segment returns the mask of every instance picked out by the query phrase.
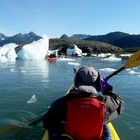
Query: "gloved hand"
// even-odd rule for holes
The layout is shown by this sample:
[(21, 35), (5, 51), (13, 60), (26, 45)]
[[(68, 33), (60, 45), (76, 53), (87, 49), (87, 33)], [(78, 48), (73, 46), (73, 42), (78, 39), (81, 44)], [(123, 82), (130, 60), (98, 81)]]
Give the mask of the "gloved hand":
[(108, 92), (113, 90), (113, 88), (108, 82), (107, 84), (107, 80), (105, 78), (101, 77), (101, 91), (103, 94), (104, 95), (108, 93)]

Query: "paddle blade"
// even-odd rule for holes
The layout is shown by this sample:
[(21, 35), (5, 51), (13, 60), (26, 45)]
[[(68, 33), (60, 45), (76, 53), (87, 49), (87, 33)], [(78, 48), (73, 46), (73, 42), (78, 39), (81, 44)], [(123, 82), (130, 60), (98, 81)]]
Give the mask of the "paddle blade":
[(3, 134), (11, 133), (21, 130), (23, 127), (16, 125), (7, 125), (9, 126), (1, 127), (0, 130), (0, 135)]
[(136, 67), (140, 65), (140, 50), (136, 52), (130, 57), (128, 59), (124, 66), (126, 68), (132, 68)]

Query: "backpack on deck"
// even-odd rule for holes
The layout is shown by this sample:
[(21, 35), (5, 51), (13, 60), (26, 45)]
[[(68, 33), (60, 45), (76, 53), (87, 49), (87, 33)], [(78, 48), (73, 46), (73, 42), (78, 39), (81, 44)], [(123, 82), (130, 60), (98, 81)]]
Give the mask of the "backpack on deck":
[(65, 133), (70, 136), (75, 140), (101, 140), (102, 138), (103, 127), (104, 119), (104, 104), (100, 101), (98, 99), (92, 98), (77, 98), (68, 102), (67, 109), (67, 122), (65, 128)]

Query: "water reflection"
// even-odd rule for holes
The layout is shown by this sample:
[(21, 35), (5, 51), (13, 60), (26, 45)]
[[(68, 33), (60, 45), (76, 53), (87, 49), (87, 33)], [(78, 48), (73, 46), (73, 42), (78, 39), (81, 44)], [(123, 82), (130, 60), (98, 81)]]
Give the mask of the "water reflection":
[(18, 60), (17, 64), (16, 62), (17, 66), (16, 67), (20, 73), (27, 75), (34, 76), (40, 76), (44, 79), (48, 79), (49, 73), (48, 61), (46, 60), (36, 60), (32, 61), (28, 60), (24, 61)]

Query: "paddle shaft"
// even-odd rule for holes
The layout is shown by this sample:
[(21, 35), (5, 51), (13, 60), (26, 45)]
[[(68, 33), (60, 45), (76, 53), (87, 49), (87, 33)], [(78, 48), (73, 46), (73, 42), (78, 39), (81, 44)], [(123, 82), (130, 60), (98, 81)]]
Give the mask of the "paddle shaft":
[(41, 117), (34, 121), (28, 124), (28, 126), (37, 124), (38, 122), (42, 121), (42, 120), (45, 116), (45, 115), (44, 113)]
[(126, 68), (124, 66), (122, 67), (108, 76), (104, 79), (107, 81), (112, 77), (120, 72)]

